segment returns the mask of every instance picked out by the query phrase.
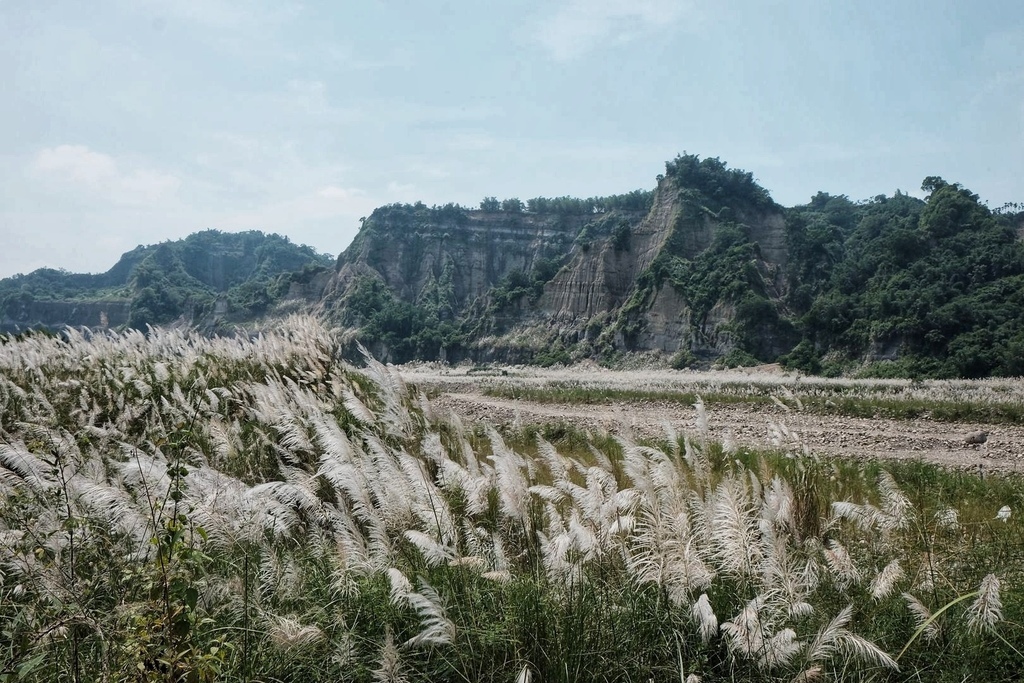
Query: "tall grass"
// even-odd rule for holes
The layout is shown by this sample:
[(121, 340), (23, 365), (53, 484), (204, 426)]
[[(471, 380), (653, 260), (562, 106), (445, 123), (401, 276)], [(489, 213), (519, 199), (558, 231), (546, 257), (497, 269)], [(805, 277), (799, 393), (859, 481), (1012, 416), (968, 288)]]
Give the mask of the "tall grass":
[[(1017, 397), (951, 398), (939, 393), (912, 392), (893, 394), (871, 386), (855, 389), (842, 385), (818, 385), (811, 391), (789, 392), (792, 396), (800, 398), (802, 409), (809, 413), (859, 418), (883, 418), (900, 420), (926, 418), (941, 422), (982, 422), (990, 424), (1024, 424), (1024, 401)], [(577, 383), (553, 383), (542, 386), (517, 386), (510, 382), (492, 384), (484, 389), (485, 395), (543, 403), (572, 404), (605, 404), (627, 402), (661, 402), (690, 405), (700, 399), (710, 406), (739, 404), (772, 407), (780, 389), (779, 385), (737, 384), (725, 383), (709, 385), (705, 393), (694, 387), (641, 389), (595, 386)]]
[[(919, 465), (879, 466), (817, 461), (786, 452), (733, 451), (698, 432), (640, 444), (623, 435), (592, 440), (566, 426), (505, 433), (440, 414), (393, 369), (369, 359), (362, 370), (339, 361), (337, 339), (311, 319), (297, 318), (256, 338), (208, 339), (177, 331), (20, 339), (0, 347), (0, 680), (87, 681), (606, 681), (1015, 680), (1024, 665), (1021, 621), (1024, 536), (1017, 511), (1024, 509), (1019, 479), (977, 480)], [(1015, 514), (995, 519), (1004, 504)]]

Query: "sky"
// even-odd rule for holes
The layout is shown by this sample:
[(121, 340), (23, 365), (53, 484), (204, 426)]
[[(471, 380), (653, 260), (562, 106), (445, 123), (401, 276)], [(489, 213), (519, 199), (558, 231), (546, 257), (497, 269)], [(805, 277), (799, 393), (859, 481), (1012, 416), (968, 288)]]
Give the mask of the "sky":
[(891, 2), (620, 0), (324, 0), (0, 0), (0, 278), (46, 266), (77, 272), (104, 272), (127, 250), (208, 229), (273, 231), (332, 255), (343, 251), (374, 207), (395, 202), (477, 205), (483, 197), (596, 196), (653, 188), (665, 162), (684, 152), (720, 159), (752, 174), (784, 206), (806, 203), (818, 190), (861, 200), (900, 189), (920, 196), (921, 179), (934, 174), (970, 188), (993, 208), (1024, 199), (1024, 4), (1016, 0), (895, 0)]

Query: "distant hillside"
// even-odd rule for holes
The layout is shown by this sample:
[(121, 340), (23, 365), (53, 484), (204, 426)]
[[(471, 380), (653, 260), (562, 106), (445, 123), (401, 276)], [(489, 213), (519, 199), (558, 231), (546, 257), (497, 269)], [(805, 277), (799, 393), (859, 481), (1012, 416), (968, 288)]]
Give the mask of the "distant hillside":
[(15, 332), (36, 328), (58, 329), (65, 325), (99, 327), (136, 327), (181, 321), (211, 329), (220, 322), (249, 321), (265, 313), (271, 305), (287, 296), (294, 288), (328, 270), (331, 260), (307, 246), (292, 244), (286, 237), (254, 231), (230, 234), (208, 229), (180, 240), (139, 247), (124, 254), (108, 272), (99, 274), (76, 274), (48, 268), (0, 280), (0, 332)]
[(478, 210), (458, 206), (390, 205), (372, 212), (353, 244), (340, 255), (318, 309), (353, 330), (378, 356), (396, 361), (423, 358), (494, 360), (547, 364), (591, 357), (613, 362), (621, 352), (653, 352), (680, 366), (720, 362), (732, 365), (777, 361), (812, 372), (974, 377), (1024, 374), (1024, 249), (1020, 236), (1024, 218), (1017, 205), (993, 212), (966, 189), (938, 178), (925, 179), (926, 201), (901, 193), (860, 202), (819, 192), (808, 204), (784, 209), (746, 172), (729, 168), (718, 159), (683, 155), (669, 162), (654, 191), (591, 199), (484, 200)]
[(549, 364), (590, 358), (614, 364), (626, 353), (647, 353), (677, 367), (777, 362), (812, 373), (939, 377), (1024, 376), (1024, 214), (1018, 204), (991, 210), (967, 189), (934, 176), (924, 179), (924, 201), (899, 192), (862, 201), (818, 192), (805, 206), (780, 207), (749, 172), (730, 168), (720, 159), (683, 155), (667, 163), (653, 190), (590, 198), (485, 199), (478, 208), (394, 204), (376, 208), (332, 267), (327, 257), (277, 235), (209, 231), (128, 252), (105, 274), (85, 275), (45, 269), (0, 281), (0, 332), (72, 326), (143, 328), (155, 324), (188, 324), (212, 333), (290, 310), (312, 310), (345, 328), (381, 360), (435, 359)]

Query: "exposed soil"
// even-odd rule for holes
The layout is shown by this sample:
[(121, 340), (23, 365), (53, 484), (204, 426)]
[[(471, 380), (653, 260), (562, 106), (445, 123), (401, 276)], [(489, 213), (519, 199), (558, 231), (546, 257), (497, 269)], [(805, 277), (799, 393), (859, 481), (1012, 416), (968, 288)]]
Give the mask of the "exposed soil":
[[(804, 450), (826, 457), (923, 460), (952, 468), (987, 471), (1024, 472), (1024, 426), (940, 422), (923, 419), (908, 420), (848, 418), (787, 411), (777, 406), (760, 404), (734, 404), (707, 408), (708, 437), (719, 440), (731, 439), (737, 445), (761, 448), (779, 446), (793, 450)], [(610, 402), (602, 405), (541, 403), (485, 396), (481, 386), (464, 380), (454, 384), (439, 376), (434, 383), (426, 374), (417, 373), (416, 383), (438, 394), (433, 403), (435, 409), (452, 411), (468, 422), (484, 421), (500, 426), (562, 422), (596, 433), (630, 431), (640, 438), (664, 436), (666, 423), (681, 434), (699, 435), (696, 410), (678, 403), (651, 401)], [(968, 445), (963, 438), (974, 430), (988, 431), (987, 443), (980, 445)]]

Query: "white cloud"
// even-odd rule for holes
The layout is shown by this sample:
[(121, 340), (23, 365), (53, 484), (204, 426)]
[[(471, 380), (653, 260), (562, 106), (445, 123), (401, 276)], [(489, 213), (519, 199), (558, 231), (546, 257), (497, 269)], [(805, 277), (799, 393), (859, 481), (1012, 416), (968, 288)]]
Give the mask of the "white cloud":
[(29, 167), (31, 176), (48, 184), (61, 193), (71, 192), (78, 195), (122, 205), (147, 205), (168, 200), (174, 197), (180, 186), (180, 180), (172, 174), (119, 162), (109, 155), (94, 151), (83, 145), (60, 145), (42, 149), (36, 154)]
[(680, 20), (689, 7), (689, 3), (684, 0), (567, 0), (556, 12), (542, 21), (539, 31), (538, 39), (555, 60), (564, 61), (576, 58), (595, 48), (600, 42), (609, 41), (617, 43), (629, 42), (655, 31), (666, 29)]

